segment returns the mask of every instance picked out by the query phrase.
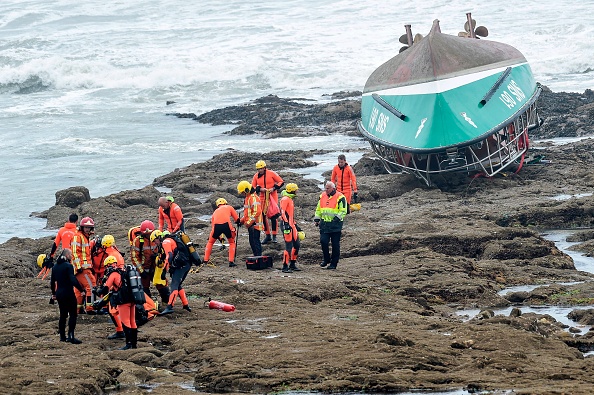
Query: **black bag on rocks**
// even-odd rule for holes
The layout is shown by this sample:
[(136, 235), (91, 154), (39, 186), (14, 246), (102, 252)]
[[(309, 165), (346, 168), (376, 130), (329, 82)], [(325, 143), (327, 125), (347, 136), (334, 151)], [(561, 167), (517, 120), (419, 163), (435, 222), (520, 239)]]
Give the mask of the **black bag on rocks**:
[(246, 260), (246, 265), (247, 269), (252, 270), (261, 270), (273, 267), (273, 262), (272, 257), (268, 256), (255, 256), (253, 257), (248, 257)]

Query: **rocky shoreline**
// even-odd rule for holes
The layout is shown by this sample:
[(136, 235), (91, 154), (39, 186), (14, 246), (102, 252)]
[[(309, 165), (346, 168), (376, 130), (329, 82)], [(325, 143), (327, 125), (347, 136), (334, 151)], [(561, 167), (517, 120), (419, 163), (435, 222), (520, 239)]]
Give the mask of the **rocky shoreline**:
[[(546, 161), (524, 166), (519, 174), (508, 173), (491, 179), (456, 177), (430, 189), (409, 175), (389, 175), (362, 140), (363, 157), (354, 166), (358, 179), (362, 210), (347, 216), (338, 271), (329, 273), (318, 267), (321, 254), (315, 229), (311, 221), (320, 189), (317, 180), (306, 179), (296, 170), (313, 166), (312, 156), (326, 151), (272, 152), (257, 158), (245, 152), (231, 151), (160, 177), (144, 188), (92, 199), (84, 186), (56, 192), (56, 205), (37, 215), (47, 218), (49, 228), (58, 228), (71, 211), (95, 218), (98, 234), (113, 234), (121, 246), (126, 246), (126, 230), (146, 218), (156, 219), (156, 201), (164, 189), (171, 191), (189, 219), (188, 234), (203, 248), (209, 230), (206, 218), (212, 213), (215, 199), (223, 196), (237, 209), (243, 204), (236, 192), (237, 181), (253, 176), (255, 160), (262, 158), (286, 180), (299, 184), (296, 215), (307, 234), (299, 259), (303, 272), (284, 274), (275, 269), (256, 272), (226, 266), (226, 250), (214, 253), (215, 267), (205, 267), (184, 282), (194, 311), (158, 317), (140, 329), (138, 350), (116, 351), (121, 344), (105, 339), (113, 327), (103, 316), (80, 316), (77, 334), (83, 345), (59, 344), (56, 332), (58, 311), (47, 303), (48, 283), (37, 279), (36, 255), (49, 251), (52, 239), (11, 239), (0, 246), (1, 375), (7, 393), (49, 394), (154, 393), (263, 393), (295, 391), (390, 393), (417, 390), (459, 390), (522, 394), (591, 394), (594, 366), (582, 352), (594, 350), (594, 332), (583, 328), (594, 322), (594, 275), (576, 270), (573, 261), (541, 235), (549, 229), (574, 229), (579, 249), (591, 257), (594, 251), (594, 229), (593, 164), (594, 139), (586, 139), (568, 144), (532, 143), (531, 153), (545, 156)], [(270, 138), (320, 134), (335, 138), (356, 132), (359, 93), (342, 93), (342, 99), (320, 104), (270, 96), (248, 104), (201, 114), (170, 114), (203, 122), (238, 124), (230, 133), (256, 133)], [(544, 126), (530, 136), (532, 140), (594, 135), (594, 93), (552, 93), (546, 88), (538, 101)], [(523, 307), (543, 305), (574, 306), (575, 327), (567, 328), (548, 315), (521, 312)], [(209, 298), (234, 304), (238, 310), (230, 314), (202, 307)], [(240, 229), (238, 263), (250, 253), (245, 231)], [(525, 284), (542, 284), (530, 292), (497, 293), (502, 289)], [(481, 308), (481, 314), (466, 321), (456, 314), (460, 309)], [(283, 245), (277, 244), (265, 249), (279, 267)], [(509, 316), (493, 315), (492, 308), (516, 306)], [(584, 195), (580, 198), (558, 199), (559, 195)]]

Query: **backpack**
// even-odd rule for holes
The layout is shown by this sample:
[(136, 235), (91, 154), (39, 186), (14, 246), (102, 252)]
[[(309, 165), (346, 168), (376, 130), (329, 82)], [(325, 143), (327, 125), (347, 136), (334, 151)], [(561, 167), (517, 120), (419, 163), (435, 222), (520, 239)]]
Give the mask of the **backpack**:
[(191, 256), (188, 248), (182, 241), (179, 236), (171, 234), (166, 236), (172, 239), (176, 242), (176, 249), (174, 253), (174, 258), (170, 264), (172, 268), (181, 268), (191, 263)]
[(113, 292), (110, 298), (110, 303), (115, 306), (127, 303), (142, 304), (145, 302), (144, 290), (141, 282), (141, 278), (137, 268), (133, 265), (127, 264), (124, 269), (118, 268), (113, 269), (120, 274), (122, 282), (121, 286), (118, 290)]

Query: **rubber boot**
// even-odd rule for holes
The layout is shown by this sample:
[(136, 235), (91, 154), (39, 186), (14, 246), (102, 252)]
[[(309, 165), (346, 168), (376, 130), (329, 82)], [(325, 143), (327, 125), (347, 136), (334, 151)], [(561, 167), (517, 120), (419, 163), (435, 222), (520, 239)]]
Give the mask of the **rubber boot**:
[(271, 236), (272, 235), (268, 234), (264, 237), (266, 238), (260, 243), (262, 244), (264, 244), (262, 245), (267, 244), (271, 242), (272, 240)]
[(282, 272), (285, 273), (292, 273), (292, 271), (286, 263), (284, 265), (283, 263)]
[(189, 305), (183, 305), (182, 307), (183, 309), (188, 311), (189, 312), (193, 311), (192, 310)]
[(125, 335), (126, 344), (122, 347), (118, 349), (121, 350), (126, 350), (132, 348), (131, 339), (132, 335), (131, 334), (131, 329), (125, 326), (123, 326), (124, 331)]
[(118, 339), (124, 339), (125, 337), (125, 333), (122, 331), (117, 331), (113, 334), (108, 336), (107, 339), (111, 340)]
[(274, 234), (272, 237), (272, 242), (274, 243), (278, 243), (277, 238), (276, 234), (275, 236)]
[(134, 329), (130, 329), (131, 333), (130, 340), (131, 347), (132, 349), (136, 349), (137, 348), (138, 334), (138, 329), (136, 328), (132, 328)]
[(158, 291), (162, 301), (164, 304), (168, 304), (170, 295), (170, 291), (168, 287), (161, 287), (163, 288), (159, 288)]
[(60, 342), (66, 342), (67, 340), (65, 333), (60, 333)]
[(229, 267), (236, 267), (237, 266), (234, 262), (230, 261), (229, 263)]
[(291, 260), (290, 262), (289, 269), (293, 271), (301, 271), (301, 269), (296, 266), (296, 262), (295, 260)]
[(174, 312), (173, 305), (169, 304), (166, 307), (159, 315), (165, 315), (170, 314)]
[(76, 339), (74, 335), (74, 331), (70, 331), (68, 334), (68, 339), (67, 337), (66, 342), (68, 342), (74, 344), (80, 344), (83, 342), (78, 339)]

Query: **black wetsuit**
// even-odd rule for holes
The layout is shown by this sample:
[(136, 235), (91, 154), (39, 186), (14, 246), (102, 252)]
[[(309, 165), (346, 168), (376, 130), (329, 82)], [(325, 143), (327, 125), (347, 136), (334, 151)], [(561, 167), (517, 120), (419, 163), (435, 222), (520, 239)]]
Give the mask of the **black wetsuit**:
[(69, 333), (74, 333), (77, 317), (77, 302), (73, 287), (75, 287), (82, 292), (85, 290), (78, 281), (74, 274), (74, 269), (72, 264), (60, 256), (52, 269), (50, 285), (52, 291), (52, 295), (55, 295), (59, 305), (60, 314), (59, 323), (59, 330), (60, 338), (63, 342), (66, 338), (65, 328), (67, 316), (68, 320)]

